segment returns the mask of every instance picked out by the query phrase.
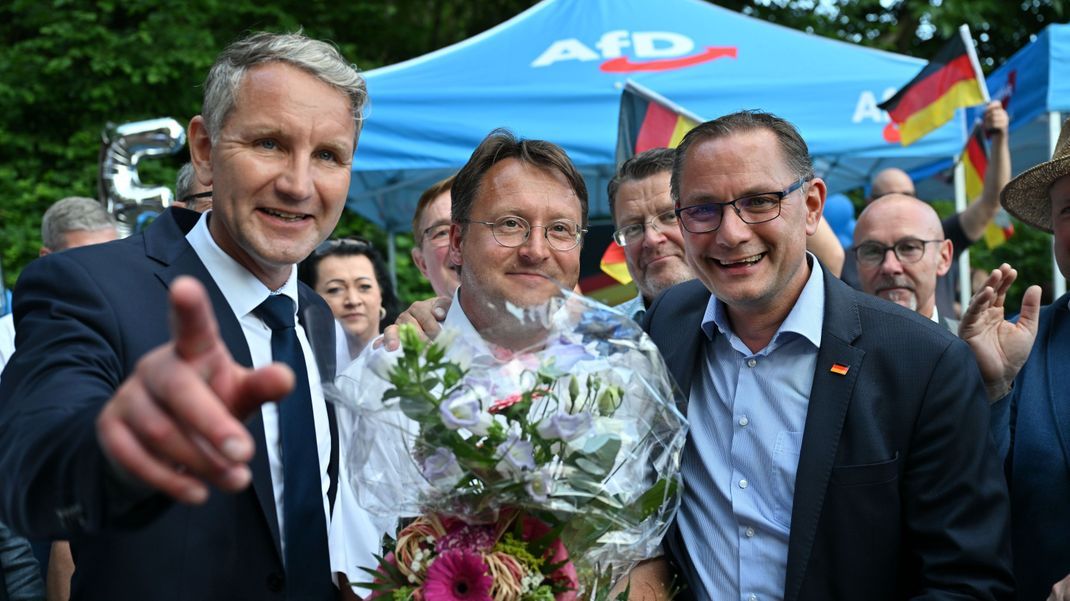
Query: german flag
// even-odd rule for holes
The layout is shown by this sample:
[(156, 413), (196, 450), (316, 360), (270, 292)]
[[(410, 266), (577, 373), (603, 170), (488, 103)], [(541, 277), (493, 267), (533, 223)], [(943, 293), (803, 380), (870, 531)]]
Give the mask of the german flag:
[(627, 268), (624, 249), (612, 240), (600, 260), (600, 269), (605, 273), (621, 284), (627, 284), (631, 283), (633, 278)]
[(988, 158), (983, 128), (979, 122), (973, 129), (961, 156), (961, 160), (965, 171), (965, 177), (966, 197), (972, 201), (978, 198), (983, 190), (985, 174), (987, 169)]
[(959, 34), (945, 45), (922, 71), (888, 100), (877, 106), (888, 112), (892, 119), (899, 127), (901, 144), (907, 146), (949, 121), (956, 109), (988, 102), (988, 94), (967, 25), (962, 25), (959, 30)]
[(649, 149), (662, 147), (675, 148), (680, 142), (686, 133), (703, 121), (703, 120), (654, 92), (628, 80), (621, 97), (616, 160), (618, 164), (639, 153)]

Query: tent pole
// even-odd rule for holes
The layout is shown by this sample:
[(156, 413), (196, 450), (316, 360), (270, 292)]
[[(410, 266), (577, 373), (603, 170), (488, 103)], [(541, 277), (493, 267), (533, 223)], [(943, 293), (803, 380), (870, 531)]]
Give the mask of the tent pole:
[(387, 239), (388, 245), (388, 268), (390, 280), (396, 294), (399, 294), (397, 279), (396, 250), (396, 235), (393, 231), (389, 231)]
[[(1066, 291), (1066, 279), (1063, 277), (1055, 260), (1055, 241), (1052, 237), (1052, 271), (1053, 293), (1053, 300), (1061, 297)], [(1057, 144), (1061, 127), (1061, 113), (1057, 111), (1048, 112), (1049, 132), (1049, 150), (1048, 157), (1053, 156), (1056, 144)]]
[[(968, 247), (961, 252), (958, 262), (959, 300), (962, 313), (968, 308), (971, 295), (970, 254)], [(955, 206), (956, 213), (961, 214), (967, 207), (965, 176), (965, 165), (955, 157), (956, 163), (954, 171)]]

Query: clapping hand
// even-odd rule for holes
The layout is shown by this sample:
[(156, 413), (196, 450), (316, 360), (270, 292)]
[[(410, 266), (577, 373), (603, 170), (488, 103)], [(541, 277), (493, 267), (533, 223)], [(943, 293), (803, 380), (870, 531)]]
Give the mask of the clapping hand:
[(132, 476), (184, 503), (202, 503), (208, 498), (207, 482), (227, 491), (239, 491), (248, 485), (252, 476), (247, 464), (254, 454), (254, 441), (241, 421), (264, 402), (280, 399), (292, 389), (295, 377), (288, 367), (277, 363), (254, 371), (236, 363), (220, 337), (211, 304), (202, 285), (193, 278), (185, 277), (175, 279), (170, 290), (172, 341), (150, 352), (140, 360), (134, 373), (121, 385), (97, 418), (97, 436), (105, 455), (122, 474)]
[(1030, 286), (1023, 295), (1020, 316), (1016, 323), (1005, 320), (1004, 304), (1007, 291), (1017, 276), (1017, 272), (1007, 264), (1003, 264), (989, 275), (982, 288), (973, 298), (960, 324), (959, 335), (972, 349), (976, 357), (991, 403), (1008, 394), (1012, 383), (1028, 357), (1037, 333), (1041, 291), (1037, 285)]

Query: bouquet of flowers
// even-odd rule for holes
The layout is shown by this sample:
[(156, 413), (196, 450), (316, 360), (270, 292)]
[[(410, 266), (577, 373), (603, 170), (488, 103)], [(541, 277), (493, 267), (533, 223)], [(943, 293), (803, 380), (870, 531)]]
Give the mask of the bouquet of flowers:
[(518, 352), (488, 343), (472, 329), (446, 329), (431, 343), (402, 327), (400, 353), (378, 353), (364, 365), (354, 365), (338, 382), (360, 417), (347, 463), (360, 504), (374, 514), (415, 517), (401, 531), (365, 586), (374, 598), (448, 600), (541, 601), (606, 598), (614, 580), (640, 560), (654, 555), (679, 502), (679, 465), (687, 424), (674, 406), (671, 382), (656, 348), (634, 322), (614, 310), (570, 293), (544, 307), (519, 311), (523, 321), (537, 321), (538, 342)]

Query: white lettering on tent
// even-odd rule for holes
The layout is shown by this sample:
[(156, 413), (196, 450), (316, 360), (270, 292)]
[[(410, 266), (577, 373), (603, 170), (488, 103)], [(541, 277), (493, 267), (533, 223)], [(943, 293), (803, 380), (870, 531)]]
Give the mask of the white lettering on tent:
[(531, 65), (533, 67), (544, 67), (563, 60), (573, 60), (588, 61), (597, 60), (601, 57), (577, 39), (573, 38), (554, 41)]
[(622, 56), (622, 48), (631, 45), (628, 39), (628, 32), (625, 30), (616, 30), (607, 32), (601, 36), (600, 40), (596, 43), (596, 47), (601, 51), (603, 58), (616, 58)]
[(624, 49), (631, 47), (636, 59), (651, 59), (683, 56), (693, 51), (695, 47), (694, 41), (688, 37), (679, 33), (662, 31), (632, 32), (625, 30), (613, 30), (604, 33), (594, 45), (600, 54), (576, 38), (568, 38), (555, 41), (531, 63), (531, 67), (545, 67), (561, 61), (591, 61), (601, 59), (615, 59), (624, 56)]
[(859, 123), (865, 118), (877, 123), (881, 122), (883, 118), (883, 111), (877, 106), (878, 102), (873, 92), (866, 89), (860, 94), (852, 120), (853, 123)]
[(686, 36), (676, 33), (660, 31), (652, 32), (635, 32), (632, 37), (636, 56), (640, 58), (653, 58), (681, 56), (690, 52), (694, 49), (694, 42)]
[[(878, 107), (878, 102), (873, 92), (867, 90), (860, 94), (852, 120), (853, 123), (858, 123), (867, 118), (876, 123), (886, 123), (890, 121), (889, 115)], [(897, 88), (887, 88), (883, 91), (881, 103), (890, 98), (897, 92)]]

